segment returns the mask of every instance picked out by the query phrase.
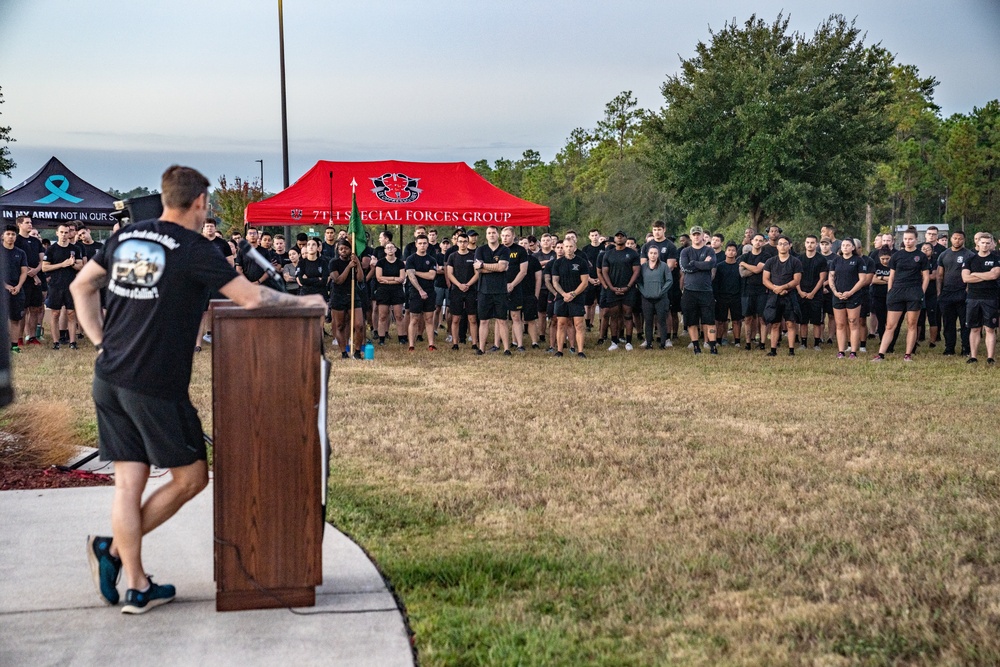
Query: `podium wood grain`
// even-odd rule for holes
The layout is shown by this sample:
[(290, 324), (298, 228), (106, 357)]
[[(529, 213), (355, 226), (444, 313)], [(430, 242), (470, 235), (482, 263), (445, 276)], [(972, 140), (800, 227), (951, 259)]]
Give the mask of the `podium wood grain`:
[(266, 309), (246, 310), (224, 301), (212, 303), (213, 361), (213, 441), (216, 607), (219, 611), (315, 605), (315, 587), (322, 583), (322, 556), (323, 517), (320, 442), (317, 426), (321, 376), (320, 363), (323, 308)]

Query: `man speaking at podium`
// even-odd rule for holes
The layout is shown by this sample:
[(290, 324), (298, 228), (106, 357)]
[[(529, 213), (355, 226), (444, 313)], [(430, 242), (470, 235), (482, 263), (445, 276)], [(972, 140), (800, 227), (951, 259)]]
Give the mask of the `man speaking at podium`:
[[(188, 395), (193, 358), (192, 347), (207, 296), (217, 290), (241, 307), (324, 305), (322, 296), (294, 297), (252, 283), (238, 274), (201, 232), (207, 214), (209, 181), (194, 169), (173, 165), (162, 175), (162, 217), (127, 226), (116, 233), (76, 277), (71, 288), (81, 326), (97, 350), (93, 388), (101, 458), (114, 462), (115, 488), (111, 519), (113, 537), (88, 536), (88, 557), (98, 590), (105, 603), (118, 604), (117, 579), (124, 568), (127, 589), (122, 613), (142, 613), (174, 599), (174, 586), (154, 583), (143, 568), (141, 554), (142, 537), (171, 517), (177, 510), (206, 487), (208, 481), (206, 455), (201, 423)], [(151, 465), (171, 469), (171, 479), (141, 502)], [(99, 291), (107, 287), (106, 316), (102, 314)]]

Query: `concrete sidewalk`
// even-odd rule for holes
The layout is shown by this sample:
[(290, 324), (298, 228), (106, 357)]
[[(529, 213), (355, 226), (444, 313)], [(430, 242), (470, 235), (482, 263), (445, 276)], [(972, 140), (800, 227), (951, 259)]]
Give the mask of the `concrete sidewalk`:
[(373, 564), (358, 546), (327, 524), (323, 547), (324, 584), (317, 589), (317, 606), (300, 610), (305, 613), (326, 612), (311, 616), (299, 616), (283, 609), (216, 613), (213, 568), (212, 486), (144, 540), (144, 565), (158, 582), (174, 584), (178, 592), (174, 602), (139, 616), (120, 614), (120, 608), (103, 605), (94, 587), (86, 558), (85, 543), (88, 533), (109, 534), (112, 487), (0, 492), (0, 665), (237, 665), (357, 665), (386, 666), (415, 664), (402, 615)]

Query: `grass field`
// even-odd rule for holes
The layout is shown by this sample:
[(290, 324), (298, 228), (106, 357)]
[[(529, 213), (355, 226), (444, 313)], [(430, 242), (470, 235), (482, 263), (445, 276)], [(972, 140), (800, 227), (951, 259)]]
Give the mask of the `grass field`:
[[(555, 359), (538, 352), (508, 358), (449, 351), (408, 353), (396, 345), (378, 348), (375, 362), (333, 361), (330, 429), (334, 452), (329, 519), (364, 546), (395, 586), (408, 609), (423, 665), (563, 665), (1000, 664), (1000, 570), (997, 384), (1000, 370), (924, 352), (908, 365), (897, 355), (881, 364), (833, 359), (833, 352), (800, 351), (794, 359), (723, 348), (719, 357), (694, 356), (682, 346), (662, 352), (588, 350), (590, 359)], [(74, 427), (93, 438), (89, 383), (90, 346), (77, 354), (30, 349), (15, 360), (15, 380), (21, 401), (65, 401), (73, 407)], [(197, 358), (192, 395), (209, 429), (209, 352)]]

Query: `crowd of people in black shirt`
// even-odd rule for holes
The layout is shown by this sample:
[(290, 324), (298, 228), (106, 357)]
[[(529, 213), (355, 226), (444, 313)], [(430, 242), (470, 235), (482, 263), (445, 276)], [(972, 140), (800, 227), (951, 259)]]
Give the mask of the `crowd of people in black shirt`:
[[(977, 364), (980, 342), (985, 342), (987, 363), (994, 363), (1000, 289), (1000, 259), (992, 235), (980, 231), (967, 249), (963, 232), (955, 230), (947, 241), (931, 226), (921, 242), (912, 228), (903, 233), (899, 249), (892, 234), (877, 235), (868, 254), (857, 239), (838, 239), (832, 224), (804, 237), (798, 250), (776, 225), (759, 234), (749, 228), (739, 243), (696, 227), (676, 239), (667, 238), (664, 223), (656, 221), (641, 243), (621, 229), (607, 239), (596, 229), (589, 230), (587, 243), (580, 243), (576, 231), (517, 238), (514, 228), (486, 227), (482, 243), (476, 230), (456, 229), (450, 238), (438, 239), (437, 230), (417, 226), (413, 240), (400, 251), (388, 229), (358, 257), (345, 230), (326, 227), (322, 239), (299, 232), (292, 243), (250, 227), (226, 240), (210, 217), (203, 233), (248, 280), (267, 285), (274, 279), (238, 246), (243, 239), (274, 265), (288, 293), (325, 295), (329, 305), (330, 334), (345, 356), (359, 356), (366, 340), (385, 346), (394, 325), (397, 341), (413, 352), (419, 342), (435, 352), (440, 328), (453, 351), (468, 343), (477, 355), (547, 349), (552, 355), (585, 357), (586, 334), (597, 327), (596, 345), (610, 351), (674, 347), (685, 330), (693, 353), (719, 354), (721, 345), (776, 356), (783, 339), (789, 356), (804, 348), (835, 350), (837, 358), (856, 358), (877, 340), (876, 363), (894, 351), (905, 320), (904, 360), (911, 361), (920, 341)], [(56, 242), (44, 247), (25, 217), (4, 233), (11, 301), (12, 350), (39, 343), (42, 304), (48, 309), (50, 330), (61, 332), (53, 347), (76, 346), (72, 301), (67, 288), (76, 272), (99, 248), (84, 225), (59, 225)], [(212, 339), (205, 319), (195, 350)]]

